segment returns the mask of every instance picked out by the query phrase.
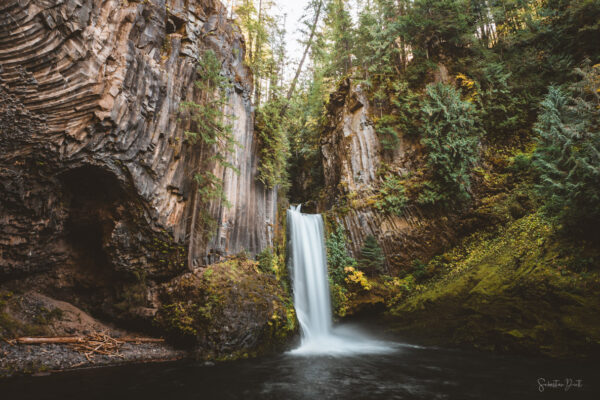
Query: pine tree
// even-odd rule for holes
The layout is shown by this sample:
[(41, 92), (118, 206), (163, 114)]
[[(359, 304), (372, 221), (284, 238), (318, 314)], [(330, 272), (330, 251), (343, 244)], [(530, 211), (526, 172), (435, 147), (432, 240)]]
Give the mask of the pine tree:
[(448, 204), (457, 204), (465, 201), (470, 198), (470, 173), (471, 169), (478, 159), (479, 152), (478, 148), (480, 135), (479, 118), (474, 105), (469, 102), (461, 100), (459, 93), (451, 86), (439, 83), (427, 86), (425, 99), (422, 109), (423, 138), (422, 142), (428, 152), (427, 163), (434, 181), (428, 189), (438, 193), (425, 193), (420, 202), (425, 204), (430, 198)]
[(469, 12), (469, 0), (415, 0), (405, 15), (401, 17), (402, 32), (409, 42), (414, 57), (418, 59), (425, 59), (437, 62), (445, 58), (455, 58), (462, 57), (468, 54), (475, 39), (475, 26), (472, 20), (472, 16)]
[(550, 87), (547, 95), (541, 104), (542, 109), (534, 128), (539, 137), (534, 159), (534, 164), (539, 174), (539, 182), (537, 189), (543, 200), (546, 213), (556, 217), (568, 227), (597, 230), (600, 222), (600, 94), (600, 64), (593, 67), (578, 71), (584, 77), (579, 84), (571, 86), (570, 94), (554, 86)]
[(208, 203), (216, 198), (226, 206), (230, 206), (223, 189), (223, 180), (212, 172), (215, 165), (231, 169), (235, 172), (240, 172), (227, 159), (237, 144), (232, 133), (231, 117), (227, 115), (224, 110), (231, 84), (227, 77), (221, 74), (221, 62), (213, 50), (207, 50), (199, 60), (197, 71), (199, 78), (195, 83), (195, 87), (200, 93), (200, 102), (186, 101), (181, 103), (182, 111), (187, 112), (192, 123), (190, 130), (185, 132), (186, 139), (193, 145), (198, 145), (204, 156), (193, 177), (197, 192), (193, 196), (193, 211), (189, 241), (188, 264), (191, 269), (196, 237), (197, 221), (201, 221), (203, 239), (208, 239), (214, 230), (214, 221), (208, 210)]
[(223, 194), (222, 181), (211, 172), (210, 166), (216, 163), (225, 168), (230, 168), (237, 171), (235, 167), (227, 161), (227, 157), (234, 149), (237, 143), (234, 138), (230, 121), (230, 117), (223, 112), (227, 102), (227, 91), (232, 87), (227, 77), (221, 75), (221, 63), (213, 50), (207, 50), (199, 60), (198, 73), (200, 79), (195, 82), (195, 86), (201, 92), (201, 101), (198, 103), (191, 101), (182, 102), (182, 109), (188, 111), (191, 119), (194, 123), (193, 129), (185, 132), (186, 138), (193, 144), (200, 142), (205, 148), (211, 148), (211, 155), (205, 159), (204, 165), (194, 177), (199, 186), (199, 190), (202, 198), (208, 200), (219, 198), (227, 202)]
[(326, 241), (327, 256), (327, 260), (330, 279), (337, 284), (343, 284), (345, 276), (344, 267), (354, 267), (356, 264), (356, 260), (349, 255), (347, 248), (347, 242), (343, 227), (338, 224), (335, 231), (330, 234)]
[(325, 22), (326, 27), (325, 36), (328, 47), (326, 63), (326, 75), (329, 77), (338, 78), (348, 73), (353, 65), (353, 54), (355, 39), (353, 23), (348, 8), (347, 0), (331, 0), (327, 3)]
[(361, 269), (370, 274), (384, 273), (385, 257), (383, 252), (376, 239), (373, 235), (368, 235), (365, 239), (358, 262)]
[(245, 36), (247, 45), (247, 51), (245, 54), (245, 61), (252, 71), (254, 78), (254, 93), (253, 98), (255, 106), (259, 106), (268, 92), (265, 88), (271, 80), (271, 74), (278, 61), (277, 56), (277, 50), (273, 44), (273, 40), (278, 34), (277, 20), (271, 11), (274, 6), (273, 1), (269, 0), (245, 0), (235, 8), (235, 14)]

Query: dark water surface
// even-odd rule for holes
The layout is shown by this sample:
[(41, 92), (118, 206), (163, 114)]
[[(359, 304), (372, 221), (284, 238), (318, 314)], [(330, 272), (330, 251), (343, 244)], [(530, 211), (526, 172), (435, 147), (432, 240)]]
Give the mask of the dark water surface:
[[(486, 353), (396, 344), (395, 351), (387, 354), (343, 356), (295, 356), (284, 354), (273, 357), (209, 365), (191, 361), (140, 365), (68, 372), (46, 376), (31, 377), (0, 381), (0, 399), (101, 399), (105, 400), (122, 399), (291, 399), (538, 399), (600, 399), (600, 362), (593, 360), (584, 362), (494, 355)], [(582, 380), (583, 388), (547, 388), (541, 394), (538, 383), (539, 377), (562, 384), (569, 378)]]

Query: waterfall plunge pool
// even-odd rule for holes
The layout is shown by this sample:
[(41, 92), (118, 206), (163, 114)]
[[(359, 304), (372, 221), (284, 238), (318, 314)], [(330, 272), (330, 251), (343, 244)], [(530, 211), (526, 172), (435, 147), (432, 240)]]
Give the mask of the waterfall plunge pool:
[[(518, 356), (504, 356), (479, 352), (398, 344), (392, 352), (375, 354), (325, 355), (298, 355), (287, 353), (276, 356), (213, 364), (186, 361), (73, 371), (45, 376), (16, 378), (0, 381), (0, 399), (71, 400), (159, 399), (164, 400), (212, 399), (287, 400), (424, 399), (497, 400), (526, 399), (600, 399), (600, 368), (597, 362), (570, 361)], [(539, 392), (539, 378), (547, 380), (582, 379), (583, 387), (567, 390), (546, 388), (544, 392)]]

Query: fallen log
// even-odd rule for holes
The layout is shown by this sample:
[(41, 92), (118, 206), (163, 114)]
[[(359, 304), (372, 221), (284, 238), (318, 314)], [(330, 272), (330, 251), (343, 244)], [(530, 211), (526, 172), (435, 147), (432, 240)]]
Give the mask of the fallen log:
[(16, 339), (16, 343), (21, 344), (66, 344), (81, 343), (87, 340), (83, 337), (21, 337)]
[[(84, 343), (94, 339), (88, 337), (76, 336), (72, 337), (22, 337), (15, 339), (15, 342), (19, 344), (71, 344)], [(152, 338), (142, 337), (140, 338), (119, 338), (115, 340), (121, 342), (136, 343), (161, 343), (166, 340), (159, 338)]]

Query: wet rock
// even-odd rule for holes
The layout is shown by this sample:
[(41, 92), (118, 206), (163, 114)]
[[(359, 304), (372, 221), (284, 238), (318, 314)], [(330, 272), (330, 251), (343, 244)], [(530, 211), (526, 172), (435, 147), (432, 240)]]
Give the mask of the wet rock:
[(381, 146), (369, 114), (368, 102), (361, 86), (355, 84), (348, 78), (342, 83), (337, 91), (331, 95), (328, 107), (328, 118), (329, 124), (327, 132), (322, 139), (322, 151), (326, 186), (337, 190), (340, 185), (347, 191), (355, 191), (365, 187), (374, 182), (377, 178), (376, 172), (381, 160)]

